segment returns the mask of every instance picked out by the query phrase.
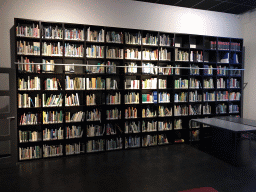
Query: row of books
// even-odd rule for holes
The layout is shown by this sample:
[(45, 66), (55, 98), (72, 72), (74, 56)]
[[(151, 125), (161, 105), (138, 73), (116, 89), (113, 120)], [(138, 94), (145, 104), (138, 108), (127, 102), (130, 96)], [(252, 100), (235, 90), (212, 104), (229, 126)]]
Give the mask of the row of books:
[(44, 81), (44, 89), (47, 90), (58, 90), (59, 88), (62, 89), (60, 84), (59, 79), (58, 80), (55, 76), (54, 78), (46, 78)]
[(31, 146), (29, 147), (19, 147), (19, 160), (23, 160), (34, 159), (42, 158), (42, 148), (41, 150), (40, 146)]
[(101, 77), (94, 78), (94, 77), (92, 78), (86, 78), (86, 82), (87, 90), (96, 89), (105, 89), (105, 79), (101, 79)]
[(39, 97), (39, 95), (38, 93), (35, 97), (34, 95), (34, 101), (31, 96), (30, 96), (26, 93), (22, 94), (18, 94), (18, 108), (32, 108), (32, 107), (36, 108), (41, 107), (41, 101)]
[[(86, 83), (84, 78), (76, 77), (72, 79), (67, 75), (65, 81), (65, 86), (67, 90), (85, 90), (85, 82), (87, 85), (87, 90), (94, 89), (105, 89), (105, 80), (100, 77), (94, 78), (86, 78)], [(27, 82), (23, 77), (22, 79), (18, 78), (18, 90), (40, 90), (40, 78), (35, 76), (32, 80), (29, 75)], [(175, 89), (188, 89), (188, 84), (190, 88), (200, 88), (200, 81), (191, 77), (189, 82), (187, 79), (180, 79), (175, 79)], [(45, 90), (58, 90), (58, 88), (62, 89), (58, 78), (48, 78), (44, 81), (44, 85)], [(142, 80), (142, 89), (157, 89), (157, 78), (153, 78), (147, 79)], [(133, 80), (129, 78), (126, 78), (125, 85), (125, 89), (139, 89), (139, 80)], [(240, 81), (235, 78), (227, 79), (227, 88), (240, 88)], [(117, 80), (109, 78), (106, 78), (107, 84), (107, 89), (118, 89)], [(214, 88), (214, 83), (212, 78), (208, 79), (204, 79), (203, 84), (205, 88)], [(167, 79), (158, 79), (158, 88), (163, 89), (167, 87)], [(219, 78), (221, 79), (217, 79), (217, 88), (225, 88), (225, 82), (223, 78)]]
[(157, 135), (147, 135), (143, 137), (142, 140), (142, 146), (144, 147), (148, 146), (152, 146), (157, 145)]
[[(132, 122), (125, 122), (125, 133), (138, 133), (140, 132), (140, 128), (141, 126), (140, 121), (138, 122), (130, 121)], [(142, 121), (142, 132), (149, 132), (156, 131), (157, 129), (157, 121)], [(158, 131), (172, 130), (172, 123), (168, 121), (158, 121)], [(174, 130), (178, 129), (182, 129), (182, 120), (180, 119), (175, 119), (174, 122)]]
[(175, 61), (189, 61), (189, 53), (185, 51), (182, 51), (177, 48), (175, 48)]
[(139, 133), (140, 131), (141, 124), (139, 120), (139, 122), (131, 121), (127, 122), (126, 120), (125, 124), (124, 131), (126, 134), (131, 133)]
[(202, 101), (202, 96), (200, 93), (199, 95), (197, 91), (193, 91), (195, 92), (189, 92), (189, 101), (192, 102), (198, 102)]
[[(127, 31), (125, 34), (126, 43), (129, 44), (140, 44), (142, 39), (142, 41), (143, 45), (158, 45), (158, 36), (154, 36), (154, 35), (147, 33), (144, 38), (141, 38), (141, 36), (140, 32), (135, 34), (131, 34)], [(19, 36), (30, 37), (34, 37), (39, 38), (40, 36), (40, 30), (38, 24), (33, 24), (31, 25), (20, 25), (19, 23), (17, 27), (16, 25), (16, 35)], [(62, 28), (57, 25), (55, 27), (53, 26), (48, 26), (42, 27), (42, 34), (43, 38), (58, 39), (63, 39), (63, 32)], [(75, 29), (68, 29), (66, 28), (64, 32), (65, 36), (65, 39), (70, 40), (84, 40), (84, 33), (83, 29), (73, 28)], [(104, 36), (105, 32), (104, 29), (91, 31), (90, 27), (88, 27), (87, 30), (87, 41), (105, 42), (104, 41)], [(106, 40), (107, 42), (118, 43), (122, 43), (123, 41), (123, 36), (122, 32), (108, 31), (106, 34)], [(173, 46), (173, 44), (174, 40), (167, 35), (163, 34), (164, 35), (160, 35), (160, 45), (163, 46)]]
[[(102, 63), (98, 63), (94, 66), (86, 66), (86, 72), (89, 73), (105, 73), (105, 69), (104, 64), (105, 66), (104, 62)], [(112, 63), (108, 61), (108, 65)]]
[(104, 58), (104, 46), (100, 46), (92, 45), (91, 46), (86, 48), (86, 57), (91, 58)]
[(125, 42), (126, 44), (141, 45), (141, 42), (142, 36), (140, 32), (137, 33), (133, 33), (125, 32)]
[[(131, 92), (126, 94), (125, 93), (124, 99), (124, 103), (127, 104), (138, 104), (139, 102), (139, 93)], [(142, 103), (143, 101), (143, 95), (142, 97)]]
[[(43, 107), (58, 107), (62, 106), (63, 100), (61, 92), (59, 95), (52, 94), (47, 98), (46, 94), (44, 94), (46, 93), (42, 94), (42, 98), (43, 104), (42, 102)], [(70, 103), (69, 99), (65, 96), (65, 104), (69, 102)], [(67, 104), (66, 106), (68, 106)]]
[(229, 113), (239, 113), (239, 109), (240, 110), (238, 105), (236, 105), (230, 104), (229, 107)]
[(129, 107), (125, 109), (125, 119), (136, 118), (138, 118), (137, 113), (137, 108), (135, 107)]
[(213, 79), (211, 78), (209, 79), (204, 79), (203, 84), (204, 88), (207, 89), (213, 89), (214, 87)]
[(164, 134), (160, 134), (162, 135), (158, 135), (158, 143), (159, 145), (164, 144), (168, 144), (169, 142), (167, 136)]
[(89, 26), (87, 29), (87, 41), (102, 42), (104, 42), (105, 32), (105, 30), (103, 29), (96, 31), (98, 30), (91, 31), (91, 29)]
[(153, 120), (151, 121), (142, 121), (142, 132), (148, 132), (157, 131), (157, 121)]
[(63, 145), (59, 144), (60, 145), (43, 145), (43, 157), (49, 157), (62, 156), (63, 154)]
[(124, 83), (125, 90), (126, 89), (140, 89), (140, 80), (133, 79), (129, 77), (127, 77)]
[(17, 27), (16, 25), (16, 36), (19, 37), (29, 37), (40, 38), (40, 30), (38, 24), (34, 24), (34, 23), (31, 25), (20, 25), (19, 22)]
[(43, 131), (43, 141), (58, 140), (64, 139), (64, 131), (61, 127), (58, 129), (51, 129), (45, 128)]
[[(230, 44), (230, 42), (226, 42), (218, 41), (217, 46), (218, 44), (218, 49), (221, 50), (227, 50), (236, 51), (240, 51), (240, 43), (235, 42), (231, 42)], [(212, 44), (215, 45), (215, 50), (216, 48), (216, 42)], [(214, 42), (213, 40), (212, 42)], [(213, 47), (214, 49), (214, 46)]]
[(158, 85), (159, 89), (166, 89), (167, 87), (167, 80), (165, 79), (158, 79)]
[(215, 92), (207, 92), (203, 93), (203, 100), (206, 101), (215, 101)]
[[(222, 91), (224, 92), (218, 91), (216, 94), (217, 101), (238, 101), (240, 100), (241, 94), (240, 92), (232, 92), (228, 93), (228, 91)], [(187, 102), (188, 100), (188, 93), (184, 92), (182, 92), (178, 94), (176, 93), (174, 96), (174, 102)], [(202, 95), (197, 93), (197, 91), (193, 92), (189, 92), (189, 102), (198, 102), (202, 101)], [(215, 101), (215, 92), (209, 93), (211, 92), (205, 92), (203, 95), (203, 100), (206, 101)]]
[(68, 57), (83, 57), (84, 53), (84, 50), (83, 45), (79, 45), (73, 44), (65, 43), (65, 56)]
[(155, 99), (156, 101), (157, 103), (157, 96), (156, 99), (154, 95), (155, 95), (158, 93), (154, 91), (154, 92), (146, 94), (142, 94), (142, 103), (154, 103)]
[(27, 82), (23, 77), (22, 79), (18, 78), (18, 90), (40, 90), (41, 86), (40, 78), (38, 77), (31, 78), (29, 75), (27, 78)]
[[(43, 145), (43, 149), (39, 146), (33, 146), (24, 148), (20, 147), (19, 150), (19, 160), (24, 160), (40, 158), (45, 157), (43, 158), (51, 157), (62, 156), (63, 154), (63, 145), (59, 144), (60, 145)], [(66, 144), (65, 148), (66, 152), (66, 155), (77, 154), (83, 153), (85, 152), (85, 148), (84, 144), (80, 144), (80, 142), (78, 143), (70, 144)]]
[(77, 28), (73, 29), (65, 29), (64, 32), (66, 41), (67, 40), (73, 40), (84, 41), (84, 30), (80, 29), (76, 29)]
[(218, 104), (216, 107), (216, 114), (220, 114), (227, 113), (227, 105), (223, 103), (224, 104)]
[(219, 91), (216, 93), (216, 97), (217, 101), (228, 101), (229, 100), (229, 96), (228, 91), (222, 91), (224, 92)]
[(174, 98), (174, 102), (187, 102), (188, 100), (188, 93), (186, 92), (183, 92), (179, 93), (175, 93)]
[(121, 119), (121, 110), (119, 110), (116, 108), (112, 109), (106, 110), (106, 119), (109, 120)]
[(87, 106), (92, 105), (96, 105), (96, 98), (95, 94), (89, 94), (91, 95), (86, 95), (86, 104)]
[(217, 88), (226, 88), (226, 83), (224, 79), (222, 78), (218, 79), (217, 80)]
[(161, 103), (170, 103), (170, 93), (164, 92), (160, 92), (158, 95), (158, 102)]
[(124, 69), (124, 73), (126, 74), (133, 73), (137, 73), (137, 64), (133, 62), (129, 62), (131, 63), (126, 63)]
[(141, 138), (138, 136), (128, 136), (130, 137), (125, 137), (125, 149), (129, 148), (133, 148), (140, 147), (141, 145)]
[(68, 96), (66, 93), (65, 98), (65, 106), (80, 106), (80, 101), (78, 93), (74, 94), (72, 92), (72, 94)]
[(147, 109), (143, 108), (142, 111), (142, 118), (156, 117), (157, 115), (157, 111), (153, 109), (152, 109), (149, 107), (145, 108)]
[(106, 88), (107, 90), (114, 89), (118, 89), (118, 84), (116, 79), (108, 78), (106, 78)]
[(150, 79), (146, 79), (142, 80), (142, 89), (157, 89), (157, 78), (152, 78)]
[(23, 131), (19, 130), (19, 141), (20, 143), (33, 142), (41, 141), (42, 137), (42, 136), (41, 132), (37, 131)]
[[(24, 148), (19, 147), (19, 158), (20, 160), (24, 160), (40, 158), (44, 157), (45, 158), (49, 157), (62, 156), (63, 154), (63, 145), (59, 144), (61, 145), (43, 145), (43, 150), (39, 147), (41, 146), (36, 146)], [(67, 155), (77, 154), (84, 153), (85, 151), (85, 145), (82, 143), (81, 145), (79, 141), (79, 143), (70, 144), (66, 144), (65, 148), (66, 154)]]
[[(55, 43), (51, 43), (47, 44), (48, 43), (44, 42), (42, 44), (42, 55), (45, 56), (63, 56), (63, 45), (60, 44), (60, 42)], [(65, 48), (65, 52), (67, 51)]]
[(190, 65), (190, 75), (200, 75), (200, 72), (199, 67), (200, 66), (196, 65), (192, 64), (194, 65)]
[(147, 49), (142, 51), (142, 56), (143, 60), (158, 60), (158, 49), (154, 50), (149, 50)]
[(164, 35), (160, 35), (160, 46), (174, 46), (174, 38), (170, 38), (170, 36), (168, 35), (162, 34)]
[(106, 42), (111, 43), (123, 43), (123, 36), (124, 36), (122, 32), (111, 31), (107, 31), (106, 36)]
[[(77, 112), (72, 114), (72, 117), (70, 112), (66, 112), (65, 119), (67, 123), (76, 122), (83, 122), (86, 115), (87, 121), (100, 121), (101, 112), (96, 109), (92, 111), (87, 111), (85, 116), (85, 112)], [(157, 110), (151, 109), (150, 107), (142, 109), (142, 118), (155, 117), (159, 116), (160, 117), (172, 116), (172, 108), (165, 107), (160, 105), (157, 114)], [(59, 111), (43, 111), (43, 124), (63, 123), (63, 118), (62, 111), (58, 112)], [(24, 113), (21, 117), (20, 121), (20, 125), (35, 125), (40, 123), (40, 119), (38, 119), (38, 114), (29, 114), (31, 113), (26, 114)], [(106, 110), (106, 119), (108, 120), (121, 119), (121, 111), (116, 108), (114, 109)], [(174, 105), (174, 116), (187, 115), (192, 115), (188, 113), (188, 105)], [(125, 109), (125, 119), (138, 118), (137, 108), (133, 107), (129, 107)], [(204, 93), (204, 101), (215, 101), (215, 93)], [(227, 101), (227, 95), (217, 95), (218, 101)], [(190, 105), (193, 106), (199, 106), (197, 105)], [(229, 101), (235, 101), (234, 99)]]
[(189, 105), (189, 115), (201, 115), (201, 111), (202, 105), (201, 104), (197, 104), (195, 105)]
[(103, 135), (105, 132), (105, 127), (104, 127), (100, 125), (90, 124), (91, 125), (87, 125), (87, 137), (103, 136)]
[(72, 114), (70, 113), (72, 112), (66, 112), (65, 114), (65, 118), (66, 122), (70, 123), (73, 122), (83, 122), (85, 117), (85, 112), (79, 111), (80, 112), (76, 112)]
[(121, 94), (119, 91), (117, 94), (117, 91), (114, 95), (110, 94), (108, 94), (106, 98), (106, 102), (108, 105), (115, 104), (121, 104)]
[(69, 77), (71, 76), (66, 76), (65, 80), (65, 84), (66, 90), (85, 90), (85, 78), (81, 77), (74, 77), (73, 79)]
[(65, 29), (64, 31), (64, 35), (63, 32), (63, 31), (61, 27), (58, 27), (58, 25), (54, 26), (56, 27), (51, 26), (43, 27), (42, 30), (42, 38), (49, 39), (63, 39), (63, 34), (65, 37), (65, 40), (84, 40), (84, 30), (73, 28), (75, 29)]
[(100, 111), (96, 108), (96, 109), (91, 110), (93, 111), (87, 111), (86, 114), (86, 120), (89, 121), (101, 121), (101, 111)]
[(21, 72), (36, 73), (40, 73), (40, 65), (38, 64), (34, 64), (34, 61), (30, 61), (29, 58), (21, 56), (19, 60), (18, 58), (18, 61), (16, 62), (21, 63), (23, 64), (18, 64), (18, 71)]
[[(55, 27), (51, 26), (46, 26), (42, 28), (42, 38), (49, 39), (63, 39), (63, 31), (61, 26), (60, 28), (57, 24)], [(66, 37), (66, 32), (65, 35)]]
[(109, 123), (107, 123), (106, 126), (106, 135), (116, 135), (117, 133), (116, 127), (115, 124)]
[(101, 139), (97, 139), (99, 140), (89, 140), (87, 143), (86, 149), (88, 153), (93, 152), (97, 152), (106, 150), (105, 149), (105, 140)]
[(126, 50), (125, 48), (125, 59), (142, 60), (141, 59), (141, 50), (140, 52), (138, 48), (130, 48), (132, 49), (127, 48)]
[(47, 124), (62, 123), (63, 121), (63, 114), (62, 110), (58, 111), (43, 111), (43, 124)]
[(25, 113), (23, 114), (22, 114), (19, 120), (19, 125), (36, 125), (41, 123), (41, 113)]
[[(191, 77), (189, 83), (188, 80), (186, 79), (182, 79), (180, 78), (175, 80), (175, 89), (188, 89), (188, 84), (189, 84), (189, 88), (198, 88), (198, 90), (201, 86), (200, 81), (196, 79), (192, 78)], [(240, 88), (240, 81), (238, 79), (234, 78), (229, 78), (231, 79), (227, 79), (227, 87), (230, 88)], [(204, 88), (213, 89), (214, 87), (214, 83), (212, 78), (208, 79), (204, 79), (203, 83), (204, 87)], [(223, 79), (217, 79), (217, 87), (219, 88), (223, 88), (225, 84)], [(222, 85), (221, 83), (222, 81)]]
[(188, 114), (188, 106), (184, 105), (174, 105), (174, 116), (187, 116)]
[(120, 136), (119, 138), (109, 139), (106, 140), (106, 149), (107, 151), (112, 150), (122, 149), (123, 146), (122, 139)]
[[(203, 52), (201, 51), (191, 51), (190, 54), (190, 61), (193, 62), (203, 62), (204, 58), (203, 60)], [(179, 57), (178, 58), (179, 60)]]
[[(198, 79), (192, 78), (190, 78), (189, 83), (189, 88), (196, 89), (202, 88), (201, 87), (201, 83)], [(185, 86), (184, 84), (183, 87), (188, 88), (188, 80), (186, 80), (185, 82)], [(180, 79), (179, 79), (180, 81), (182, 80)]]
[[(42, 136), (40, 131), (21, 131), (20, 129), (19, 134), (19, 141), (20, 143), (41, 141), (42, 140)], [(43, 141), (60, 140), (64, 139), (64, 132), (62, 128), (61, 127), (57, 129), (51, 129), (45, 128), (43, 131)], [(66, 139), (79, 138), (83, 137), (83, 131), (81, 127), (82, 126), (77, 126), (73, 125), (71, 126), (67, 126), (65, 129)], [(102, 136), (105, 132), (105, 126), (103, 127), (99, 125), (95, 125), (91, 124), (93, 125), (87, 125), (87, 136), (89, 137)], [(132, 121), (134, 122), (125, 122), (125, 133), (139, 133), (141, 125), (140, 126), (140, 122), (136, 122)], [(153, 122), (147, 121), (142, 121), (142, 132), (147, 132), (156, 131), (157, 129), (157, 121), (151, 121)], [(158, 124), (158, 130), (160, 131), (167, 130), (171, 130), (172, 128), (172, 123), (164, 121), (159, 121)], [(116, 129), (115, 129), (113, 124), (108, 123), (106, 126), (106, 134), (108, 135), (112, 135), (116, 134)], [(174, 129), (180, 129), (181, 125), (181, 120), (175, 120), (175, 125)], [(172, 114), (171, 110), (167, 109), (167, 110), (170, 116)], [(161, 109), (158, 111), (164, 110), (166, 109)]]
[(106, 58), (109, 59), (123, 59), (123, 49), (115, 48), (109, 48), (107, 45), (106, 50)]
[(159, 106), (158, 113), (159, 117), (173, 116), (172, 115), (172, 108), (165, 107), (163, 106)]
[[(168, 121), (158, 121), (158, 131), (165, 131), (173, 129), (172, 128), (172, 122)], [(175, 126), (174, 128), (176, 128)]]
[(142, 73), (145, 74), (157, 74), (157, 66), (156, 66), (152, 63), (142, 63)]
[(80, 143), (66, 144), (65, 148), (66, 152), (66, 155), (71, 155), (76, 154), (85, 153), (85, 147), (84, 143), (82, 143), (78, 142)]
[(142, 44), (145, 45), (158, 45), (158, 36), (155, 36), (151, 34), (147, 33), (145, 37), (142, 38)]

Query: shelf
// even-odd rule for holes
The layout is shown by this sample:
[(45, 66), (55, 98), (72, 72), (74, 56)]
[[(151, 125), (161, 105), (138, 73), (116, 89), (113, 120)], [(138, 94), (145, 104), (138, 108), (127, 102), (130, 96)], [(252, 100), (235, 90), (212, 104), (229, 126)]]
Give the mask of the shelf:
[[(210, 49), (213, 42), (217, 43), (221, 40), (230, 42), (239, 43), (241, 51), (244, 43), (242, 39), (222, 38), (189, 34), (180, 34), (134, 29), (125, 29), (121, 28), (56, 22), (35, 21), (31, 20), (29, 23), (22, 19), (15, 19), (15, 28), (20, 21), (23, 25), (35, 23), (43, 33), (45, 27), (50, 26), (63, 30), (81, 30), (79, 35), (73, 38), (81, 38), (85, 40), (63, 38), (59, 35), (60, 39), (43, 38), (46, 34), (41, 34), (39, 38), (14, 36), (16, 43), (26, 42), (38, 48), (37, 55), (31, 54), (20, 54), (16, 52), (15, 59), (20, 61), (23, 57), (27, 57), (26, 61), (34, 62), (38, 68), (32, 70), (32, 63), (28, 63), (23, 66), (17, 64), (17, 87), (26, 87), (29, 75), (32, 82), (37, 76), (41, 86), (39, 90), (17, 90), (16, 94), (25, 95), (22, 106), (31, 106), (30, 96), (32, 100), (38, 95), (40, 107), (34, 108), (17, 108), (18, 120), (17, 132), (22, 131), (34, 131), (43, 133), (44, 129), (57, 129), (62, 128), (64, 139), (18, 143), (17, 149), (21, 148), (18, 154), (24, 156), (26, 151), (25, 147), (37, 147), (37, 158), (28, 160), (38, 159), (57, 158), (73, 155), (139, 148), (143, 148), (181, 143), (195, 142), (193, 138), (189, 138), (189, 120), (193, 118), (200, 118), (227, 115), (240, 115), (240, 112), (228, 112), (233, 101), (234, 110), (243, 108), (241, 100), (213, 101), (204, 101), (203, 93), (210, 92), (239, 92), (242, 97), (243, 92), (242, 88), (229, 88), (227, 81), (232, 78), (236, 79), (234, 85), (241, 85), (243, 76), (229, 75), (217, 75), (217, 65), (243, 69), (243, 52), (235, 50), (226, 50)], [(21, 116), (26, 123), (26, 118), (30, 118), (37, 114), (37, 122), (43, 122), (43, 111), (52, 112), (46, 117), (51, 119), (58, 112), (62, 112), (63, 121), (53, 123), (29, 125), (19, 125)], [(56, 106), (42, 107), (43, 94), (46, 94), (46, 100), (51, 94), (59, 95), (60, 92), (63, 98), (62, 105)], [(62, 154), (49, 157), (43, 157), (43, 148), (46, 144), (52, 148), (62, 145)], [(213, 79), (213, 86), (217, 87), (217, 79), (224, 78), (227, 88), (202, 88), (205, 79)], [(237, 54), (239, 64), (225, 63), (218, 63), (218, 56), (229, 52), (233, 62), (233, 55)], [(45, 80), (54, 78), (58, 78), (57, 84), (58, 90), (45, 90)], [(43, 52), (47, 55), (41, 55), (45, 46), (50, 43), (55, 46), (63, 46), (60, 52)], [(84, 137), (66, 138), (67, 127), (74, 132), (78, 130), (83, 131)], [(204, 65), (212, 65), (212, 74), (204, 74), (203, 69), (193, 71), (188, 70), (192, 65), (204, 69)], [(80, 111), (85, 113), (83, 117), (84, 121), (67, 121), (66, 114), (70, 113), (70, 119)], [(66, 152), (65, 145), (81, 143), (80, 149), (76, 151)], [(216, 113), (216, 106), (222, 103), (227, 104), (227, 113), (223, 114)], [(141, 53), (141, 57), (133, 54), (126, 56), (131, 58), (125, 58), (126, 49), (133, 49)], [(75, 103), (79, 98), (79, 105), (73, 105), (65, 106), (65, 94)], [(65, 43), (71, 44), (72, 55), (64, 55)], [(189, 108), (190, 104), (194, 108), (200, 105), (202, 111), (190, 114)], [(99, 56), (87, 52), (87, 48), (101, 50)], [(200, 62), (192, 61), (191, 50), (195, 61), (194, 55), (200, 53)], [(150, 73), (142, 73), (150, 67), (158, 69)], [(125, 70), (124, 66), (132, 62), (136, 64)], [(90, 39), (99, 39), (103, 42), (86, 40), (89, 32)], [(167, 93), (160, 99), (167, 102), (160, 102), (159, 96), (161, 92)], [(122, 138), (122, 147), (118, 146), (117, 138)], [(69, 89), (64, 87), (85, 87), (85, 89)], [(107, 149), (107, 143), (111, 138), (114, 142)], [(182, 54), (186, 52), (186, 58), (179, 57), (175, 54)], [(122, 43), (114, 41), (120, 37), (122, 31)], [(167, 66), (178, 67), (171, 70), (164, 70)], [(164, 54), (171, 53), (170, 57), (159, 55), (160, 51)], [(194, 79), (191, 85), (200, 87), (190, 88), (190, 78)], [(83, 46), (82, 53), (74, 45)], [(89, 78), (85, 80), (85, 86), (81, 86), (82, 78)], [(147, 57), (142, 54), (144, 50), (149, 51)], [(142, 43), (140, 42), (156, 42), (155, 45)], [(176, 80), (185, 80), (176, 86)], [(180, 98), (182, 92), (186, 93), (185, 98)], [(156, 116), (146, 117), (156, 111)], [(156, 131), (142, 131), (142, 127), (151, 130)], [(107, 129), (116, 134), (108, 135)], [(22, 85), (18, 82), (18, 78), (23, 79)], [(16, 47), (15, 51), (25, 52), (20, 49)], [(174, 109), (177, 113), (186, 115), (174, 115)], [(70, 95), (78, 93), (78, 98)], [(118, 87), (118, 89), (106, 89), (111, 87)], [(53, 66), (46, 69), (50, 62)], [(125, 73), (129, 70), (137, 73)], [(191, 129), (200, 131), (200, 127)], [(145, 99), (145, 94), (152, 98)], [(130, 44), (126, 42), (135, 42), (138, 44)], [(135, 96), (130, 92), (134, 92), (137, 98), (131, 98)], [(134, 90), (129, 87), (140, 87)], [(170, 43), (170, 45), (162, 45), (162, 43)], [(60, 55), (48, 55), (53, 53), (57, 53)], [(114, 51), (122, 50), (121, 54)], [(74, 62), (74, 67), (68, 68)], [(105, 87), (103, 88), (88, 88), (90, 87)], [(143, 101), (158, 101), (156, 102), (141, 102)], [(140, 101), (126, 103), (126, 101)], [(203, 111), (210, 113), (203, 115)], [(159, 114), (173, 114), (165, 116)], [(155, 54), (150, 57), (151, 51)], [(153, 60), (144, 58), (157, 58)], [(144, 63), (150, 63), (147, 67)], [(127, 99), (125, 95), (132, 97)], [(175, 127), (182, 127), (176, 130)], [(237, 93), (232, 93), (233, 97)], [(108, 36), (112, 34), (117, 36)], [(41, 46), (37, 47), (39, 42)], [(151, 79), (155, 81), (146, 81)]]

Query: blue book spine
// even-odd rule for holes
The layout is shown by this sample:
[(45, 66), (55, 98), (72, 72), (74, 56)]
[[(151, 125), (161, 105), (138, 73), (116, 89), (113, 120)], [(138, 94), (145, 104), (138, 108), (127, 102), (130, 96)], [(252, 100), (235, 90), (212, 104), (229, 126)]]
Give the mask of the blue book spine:
[(155, 104), (156, 102), (157, 104), (157, 91), (154, 91), (153, 94), (153, 98), (155, 99), (153, 99)]

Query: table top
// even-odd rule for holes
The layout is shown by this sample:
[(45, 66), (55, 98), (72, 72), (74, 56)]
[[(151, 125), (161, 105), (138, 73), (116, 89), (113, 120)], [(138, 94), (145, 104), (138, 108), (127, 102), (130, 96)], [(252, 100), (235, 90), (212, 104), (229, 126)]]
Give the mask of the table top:
[(204, 119), (191, 119), (191, 121), (192, 121), (205, 124), (210, 126), (217, 127), (221, 129), (223, 129), (235, 132), (249, 132), (256, 131), (256, 127), (248, 125), (240, 124), (242, 123), (237, 123), (230, 121), (224, 120), (217, 118), (208, 118)]
[(236, 117), (226, 116), (222, 116), (220, 117), (214, 117), (216, 118), (224, 120), (229, 121), (236, 123), (238, 123), (242, 124), (256, 127), (256, 121), (254, 120), (252, 120), (244, 118)]

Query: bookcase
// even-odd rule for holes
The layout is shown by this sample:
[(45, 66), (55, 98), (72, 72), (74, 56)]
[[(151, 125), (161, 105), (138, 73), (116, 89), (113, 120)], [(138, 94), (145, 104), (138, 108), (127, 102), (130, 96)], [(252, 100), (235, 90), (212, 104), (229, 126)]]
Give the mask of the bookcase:
[(198, 125), (189, 123), (191, 118), (205, 118), (224, 115), (232, 115), (241, 116), (243, 75), (243, 39), (172, 33), (166, 32), (67, 23), (61, 23), (15, 18), (16, 37), (17, 95), (17, 133), (19, 157), (19, 161), (99, 152), (191, 142), (200, 140), (204, 132)]

